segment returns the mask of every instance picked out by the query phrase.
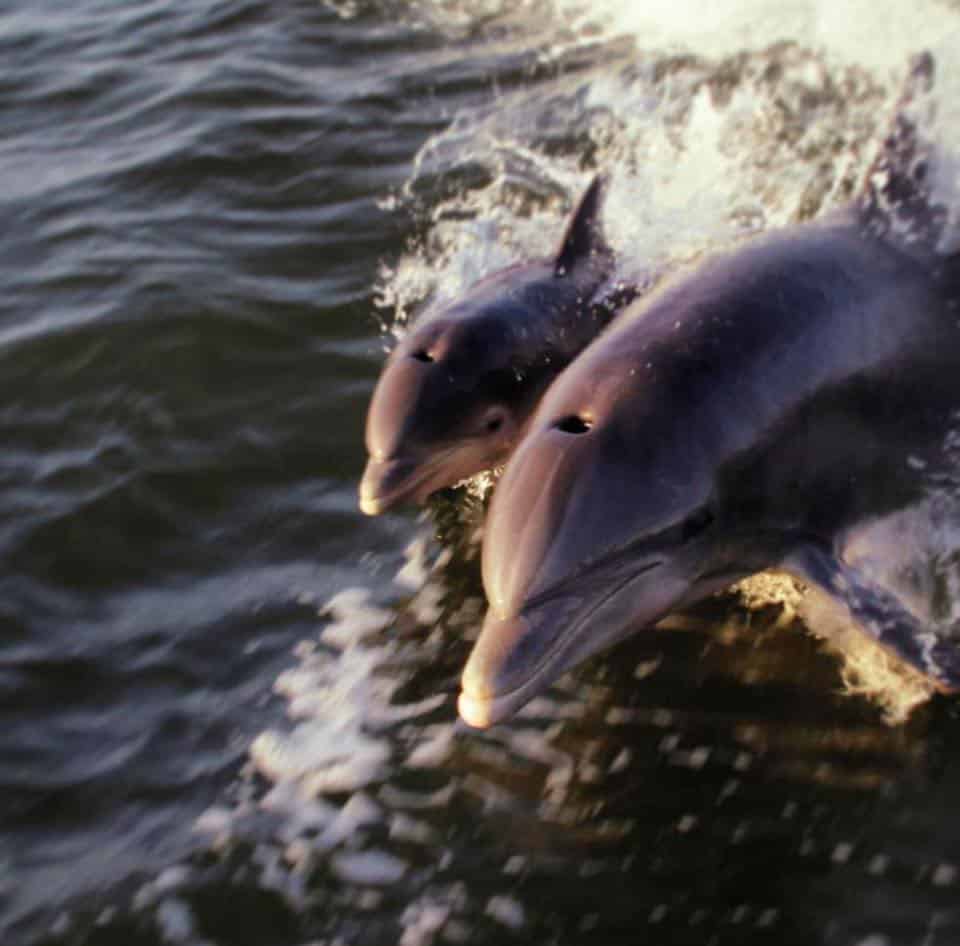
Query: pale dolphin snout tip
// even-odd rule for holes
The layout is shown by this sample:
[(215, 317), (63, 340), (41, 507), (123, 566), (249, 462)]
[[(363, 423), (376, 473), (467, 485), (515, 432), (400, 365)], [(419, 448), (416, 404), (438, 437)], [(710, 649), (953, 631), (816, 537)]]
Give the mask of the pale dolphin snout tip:
[(463, 690), (458, 696), (457, 707), (459, 716), (469, 727), (479, 729), (487, 728), (493, 724), (490, 701), (483, 698), (479, 698)]
[(523, 645), (531, 630), (529, 622), (520, 615), (502, 620), (489, 613), (483, 630), (465, 666), (461, 680), (461, 692), (458, 699), (458, 713), (465, 723), (474, 728), (487, 728), (510, 714), (529, 699), (524, 685), (531, 669), (523, 658)]
[(377, 516), (381, 514), (385, 511), (385, 506), (377, 499), (371, 496), (365, 495), (361, 492), (359, 496), (358, 502), (361, 512), (368, 516)]
[(386, 505), (383, 500), (381, 492), (381, 484), (383, 479), (382, 470), (383, 464), (370, 458), (365, 468), (358, 491), (358, 502), (360, 510), (367, 516), (377, 516), (386, 511)]
[(375, 516), (382, 514), (407, 497), (414, 484), (410, 481), (415, 470), (415, 463), (406, 459), (378, 460), (371, 457), (368, 461), (358, 490), (358, 501), (360, 510), (366, 515)]

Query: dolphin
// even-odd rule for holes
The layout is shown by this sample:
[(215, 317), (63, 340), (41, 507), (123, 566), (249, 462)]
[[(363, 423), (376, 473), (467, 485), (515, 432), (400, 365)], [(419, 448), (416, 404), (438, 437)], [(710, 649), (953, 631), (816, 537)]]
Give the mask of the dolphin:
[[(914, 128), (899, 120), (857, 202), (838, 216), (755, 238), (677, 278), (631, 306), (550, 387), (497, 485), (485, 528), (481, 568), (490, 609), (463, 673), (458, 712), (470, 726), (487, 727), (509, 716), (573, 665), (668, 614), (759, 571), (777, 567), (815, 584), (846, 607), (857, 625), (945, 689), (960, 686), (960, 657), (900, 600), (843, 556), (849, 542), (864, 525), (923, 501), (938, 476), (950, 475), (944, 443), (960, 407), (960, 255), (940, 256), (935, 250), (941, 212), (916, 198), (926, 194), (926, 167), (910, 145)], [(904, 222), (891, 218), (891, 201), (908, 214)]]
[(512, 449), (545, 388), (638, 292), (633, 285), (611, 283), (616, 258), (603, 237), (599, 219), (604, 179), (595, 177), (574, 211), (558, 252), (550, 258), (511, 266), (482, 279), (458, 300), (424, 316), (393, 350), (376, 385), (367, 417), (365, 437), (369, 459), (358, 491), (361, 511), (374, 516), (409, 498), (422, 503), (431, 493), (500, 463)]

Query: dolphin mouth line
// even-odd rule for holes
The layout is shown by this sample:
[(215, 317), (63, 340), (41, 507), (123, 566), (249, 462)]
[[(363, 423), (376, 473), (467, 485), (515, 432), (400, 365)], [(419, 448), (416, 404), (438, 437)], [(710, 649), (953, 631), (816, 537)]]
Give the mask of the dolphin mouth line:
[[(460, 714), (466, 721), (470, 718), (483, 718), (489, 720), (485, 725), (491, 725), (526, 703), (536, 692), (544, 676), (567, 656), (571, 643), (589, 620), (604, 604), (641, 576), (663, 564), (662, 558), (646, 565), (617, 583), (595, 602), (573, 623), (562, 633), (553, 647), (541, 658), (522, 683), (507, 691), (480, 695), (463, 688), (457, 701)], [(544, 598), (539, 596), (539, 604)]]
[[(377, 515), (385, 511), (398, 501), (410, 495), (416, 494), (423, 485), (437, 472), (437, 468), (455, 454), (458, 448), (452, 447), (437, 455), (428, 461), (414, 475), (391, 490), (373, 495), (361, 495), (359, 502), (361, 510), (368, 515)], [(417, 500), (421, 501), (443, 486), (439, 486), (426, 492), (422, 497), (416, 496)], [(385, 463), (392, 461), (381, 461)]]

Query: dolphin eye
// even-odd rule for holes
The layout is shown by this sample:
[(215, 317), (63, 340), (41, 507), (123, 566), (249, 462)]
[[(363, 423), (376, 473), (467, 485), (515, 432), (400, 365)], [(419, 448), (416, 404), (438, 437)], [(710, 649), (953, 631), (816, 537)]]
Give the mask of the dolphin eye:
[(485, 412), (480, 421), (480, 425), (484, 434), (493, 434), (498, 432), (503, 426), (507, 418), (507, 413), (504, 408), (497, 406), (492, 406)]
[(555, 422), (554, 427), (563, 432), (571, 434), (582, 434), (588, 432), (592, 426), (592, 421), (586, 419), (577, 415), (569, 415)]
[(687, 518), (680, 526), (680, 539), (681, 543), (686, 543), (699, 535), (708, 529), (715, 520), (715, 516), (707, 506)]
[(430, 363), (434, 362), (434, 358), (430, 353), (423, 349), (420, 349), (410, 354), (410, 357), (424, 363)]

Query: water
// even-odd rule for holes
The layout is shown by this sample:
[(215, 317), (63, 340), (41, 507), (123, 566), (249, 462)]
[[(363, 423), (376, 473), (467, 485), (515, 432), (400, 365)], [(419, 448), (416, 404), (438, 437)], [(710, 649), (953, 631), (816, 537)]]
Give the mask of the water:
[[(845, 666), (769, 590), (723, 597), (623, 645), (569, 676), (508, 726), (478, 735), (455, 725), (456, 681), (483, 612), (473, 534), (482, 514), (475, 494), (453, 493), (425, 521), (408, 512), (371, 521), (356, 511), (363, 414), (388, 341), (429, 294), (449, 295), (494, 266), (553, 247), (565, 212), (596, 166), (613, 174), (605, 225), (628, 270), (654, 273), (759, 229), (822, 214), (849, 197), (869, 161), (911, 51), (957, 49), (960, 15), (953, 4), (851, 5), (737, 3), (719, 20), (712, 5), (424, 0), (420, 2), (193, 0), (177, 3), (12, 0), (0, 11), (1, 357), (0, 553), (3, 557), (0, 651), (0, 942), (12, 944), (210, 944), (655, 943), (950, 944), (960, 936), (959, 725), (954, 701), (912, 691), (904, 724), (903, 679), (868, 681), (866, 696), (844, 692)], [(957, 216), (958, 77), (941, 54), (940, 99), (927, 119), (940, 195)]]

